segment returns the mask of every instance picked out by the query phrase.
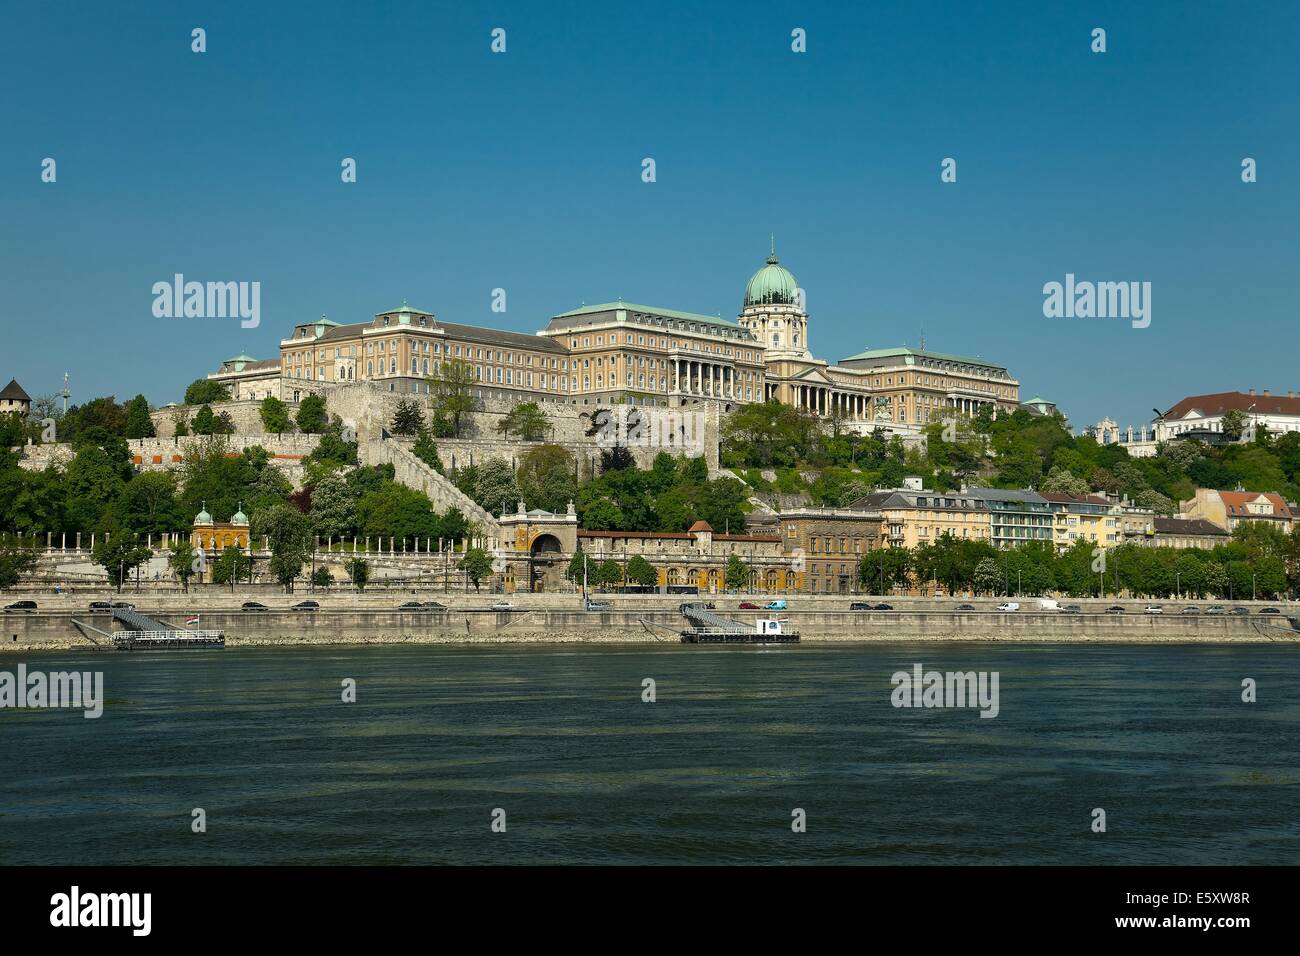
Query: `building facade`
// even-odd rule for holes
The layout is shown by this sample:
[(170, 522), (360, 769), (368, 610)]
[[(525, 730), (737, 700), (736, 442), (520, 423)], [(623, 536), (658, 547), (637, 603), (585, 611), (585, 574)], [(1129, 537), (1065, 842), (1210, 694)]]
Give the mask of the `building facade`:
[(1065, 551), (1082, 541), (1103, 549), (1117, 546), (1123, 543), (1124, 532), (1121, 506), (1095, 495), (1077, 496), (1043, 492), (1040, 496), (1047, 501), (1053, 517), (1053, 540), (1058, 550)]
[(1179, 517), (1205, 519), (1230, 533), (1243, 523), (1254, 522), (1268, 524), (1289, 535), (1294, 527), (1294, 516), (1291, 506), (1278, 493), (1259, 493), (1240, 490), (1226, 491), (1198, 488), (1194, 498), (1181, 502)]
[(745, 562), (749, 572), (751, 592), (785, 592), (794, 588), (793, 559), (784, 551), (781, 536), (716, 533), (706, 522), (697, 521), (687, 533), (580, 530), (573, 507), (563, 514), (540, 510), (524, 511), (522, 502), (515, 513), (502, 515), (503, 542), (497, 556), (506, 591), (555, 591), (567, 588), (566, 576), (569, 564), (579, 547), (592, 562), (614, 561), (625, 573), (628, 560), (639, 555), (656, 569), (658, 588), (666, 590), (697, 588), (702, 593), (724, 591), (727, 562), (733, 554)]
[(982, 501), (988, 510), (990, 527), (989, 540), (996, 548), (1018, 547), (1033, 542), (1051, 543), (1054, 538), (1054, 520), (1050, 504), (1044, 497), (1031, 490), (1008, 490), (988, 488), (970, 488), (965, 490), (969, 497)]
[(1211, 549), (1229, 541), (1231, 537), (1228, 531), (1209, 521), (1199, 518), (1177, 518), (1158, 516), (1153, 519), (1153, 529), (1151, 534), (1143, 537), (1142, 543), (1151, 546), (1163, 547)]
[(933, 542), (945, 535), (958, 539), (989, 540), (991, 529), (989, 509), (986, 502), (978, 496), (964, 491), (939, 492), (921, 488), (918, 481), (915, 486), (874, 492), (854, 502), (852, 507), (879, 512), (881, 519), (882, 541), (885, 546), (913, 549)]
[(882, 539), (881, 512), (870, 509), (797, 508), (779, 513), (777, 517), (778, 537), (786, 554), (790, 559), (794, 590), (806, 593), (850, 593), (857, 589), (859, 564), (866, 553), (880, 547)]
[(1300, 431), (1300, 397), (1293, 392), (1274, 396), (1267, 388), (1258, 394), (1253, 388), (1245, 392), (1228, 392), (1189, 396), (1181, 400), (1157, 418), (1153, 424), (1155, 442), (1161, 442), (1189, 438), (1213, 439), (1216, 435), (1223, 436), (1224, 416), (1235, 411), (1244, 417), (1246, 429), (1241, 437), (1245, 440), (1252, 438), (1255, 428), (1263, 425), (1274, 434)]
[(193, 521), (191, 536), (191, 544), (195, 549), (204, 551), (207, 556), (214, 559), (227, 547), (233, 546), (243, 550), (248, 550), (250, 543), (249, 520), (240, 507), (229, 522), (217, 522), (207, 510), (205, 502), (200, 512)]
[(804, 292), (773, 252), (750, 278), (737, 320), (619, 301), (581, 307), (555, 315), (533, 335), (442, 321), (430, 312), (404, 304), (362, 323), (342, 324), (325, 317), (295, 326), (276, 360), (258, 360), (241, 352), (207, 377), (228, 385), (236, 398), (257, 399), (272, 395), (291, 402), (334, 382), (370, 381), (393, 393), (428, 394), (428, 376), (437, 376), (445, 363), (459, 359), (472, 367), (474, 397), (600, 405), (618, 403), (681, 407), (709, 401), (725, 407), (774, 399), (861, 431), (877, 428), (915, 432), (932, 419), (950, 414), (975, 414), (987, 407), (1000, 414), (1018, 408), (1019, 385), (1002, 366), (984, 360), (904, 348), (865, 351), (834, 364), (812, 356)]

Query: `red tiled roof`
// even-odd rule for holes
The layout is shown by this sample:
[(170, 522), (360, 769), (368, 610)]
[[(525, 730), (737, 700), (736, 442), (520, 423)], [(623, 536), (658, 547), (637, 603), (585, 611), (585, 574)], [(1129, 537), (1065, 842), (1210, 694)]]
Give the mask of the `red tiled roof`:
[(1275, 515), (1281, 518), (1290, 519), (1292, 514), (1285, 500), (1277, 493), (1240, 492), (1234, 491), (1218, 491), (1219, 495), (1226, 507), (1228, 516), (1232, 517), (1253, 516), (1246, 507), (1247, 503), (1254, 501), (1262, 496), (1267, 499), (1274, 505)]
[(1258, 414), (1283, 414), (1300, 416), (1300, 398), (1274, 395), (1252, 395), (1242, 392), (1225, 392), (1185, 397), (1163, 414), (1164, 419), (1181, 419), (1194, 409), (1207, 416), (1218, 416), (1229, 410), (1248, 412), (1254, 406), (1253, 411)]

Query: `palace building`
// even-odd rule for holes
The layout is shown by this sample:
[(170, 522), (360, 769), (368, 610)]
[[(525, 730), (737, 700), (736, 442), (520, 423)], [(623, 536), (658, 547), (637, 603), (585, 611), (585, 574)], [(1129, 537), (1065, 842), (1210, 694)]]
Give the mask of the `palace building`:
[(776, 400), (864, 431), (876, 427), (914, 432), (927, 422), (949, 414), (1012, 413), (1019, 406), (1019, 383), (995, 363), (920, 349), (894, 348), (867, 350), (833, 364), (812, 355), (806, 299), (793, 274), (780, 263), (773, 248), (764, 265), (749, 278), (737, 320), (621, 301), (585, 306), (555, 315), (534, 335), (447, 322), (405, 303), (361, 323), (341, 324), (325, 317), (298, 325), (280, 344), (279, 360), (258, 360), (241, 352), (208, 377), (229, 386), (235, 399), (259, 399), (271, 394), (290, 402), (330, 384), (364, 381), (394, 393), (425, 395), (444, 363), (460, 360), (472, 368), (474, 397), (589, 405), (634, 404), (679, 407), (714, 401), (728, 410), (739, 404)]

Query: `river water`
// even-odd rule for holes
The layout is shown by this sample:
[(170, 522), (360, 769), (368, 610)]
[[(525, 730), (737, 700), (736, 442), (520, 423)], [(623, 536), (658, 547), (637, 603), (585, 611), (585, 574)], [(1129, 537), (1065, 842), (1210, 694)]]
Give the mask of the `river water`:
[[(1288, 645), (1189, 646), (936, 644), (879, 644), (758, 648), (561, 646), (264, 648), (172, 653), (4, 655), (0, 669), (102, 670), (106, 708), (98, 720), (72, 710), (0, 709), (0, 861), (6, 864), (455, 863), (1289, 863), (1300, 862), (1300, 650)], [(927, 670), (998, 672), (1000, 712), (990, 720), (972, 708), (895, 708), (890, 675), (919, 663)], [(1257, 703), (1240, 700), (1245, 677), (1257, 681)], [(192, 833), (193, 809), (205, 811), (207, 832)], [(1105, 810), (1106, 833), (1093, 833), (1094, 808)], [(340, 700), (348, 678), (356, 681), (356, 703)], [(806, 815), (806, 833), (791, 830), (796, 807)], [(496, 809), (504, 810), (505, 832), (492, 831)], [(647, 677), (654, 681), (655, 702), (642, 701)]]

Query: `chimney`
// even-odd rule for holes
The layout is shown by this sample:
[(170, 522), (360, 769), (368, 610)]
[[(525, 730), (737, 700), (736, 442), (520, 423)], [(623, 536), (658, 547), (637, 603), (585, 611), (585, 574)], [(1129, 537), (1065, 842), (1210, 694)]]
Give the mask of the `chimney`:
[(1270, 396), (1270, 390), (1265, 388), (1262, 392), (1262, 397), (1266, 397)]
[(1255, 397), (1256, 392), (1254, 388), (1250, 388), (1248, 391), (1248, 395), (1253, 397), (1254, 395)]

